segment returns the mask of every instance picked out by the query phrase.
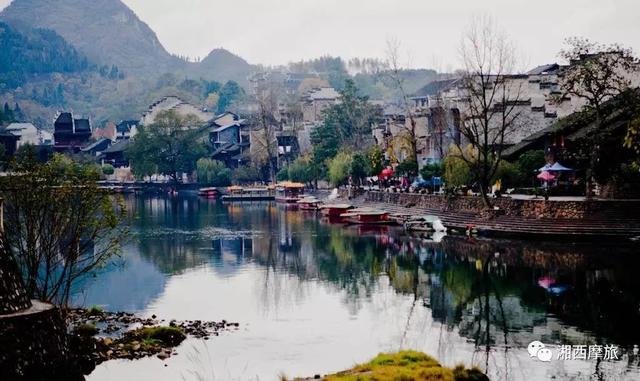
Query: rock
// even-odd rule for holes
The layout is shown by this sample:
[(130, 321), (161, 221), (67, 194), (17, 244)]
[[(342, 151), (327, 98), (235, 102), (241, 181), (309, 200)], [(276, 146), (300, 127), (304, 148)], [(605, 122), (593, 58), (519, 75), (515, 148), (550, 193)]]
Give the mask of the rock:
[(162, 353), (157, 354), (157, 358), (159, 358), (159, 359), (164, 361), (165, 360), (169, 358), (170, 356), (170, 355), (164, 352), (160, 352)]

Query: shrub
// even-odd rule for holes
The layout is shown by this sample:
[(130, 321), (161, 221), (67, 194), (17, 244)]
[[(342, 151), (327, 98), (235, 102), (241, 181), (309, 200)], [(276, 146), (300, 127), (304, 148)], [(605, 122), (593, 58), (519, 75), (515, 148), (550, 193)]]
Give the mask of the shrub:
[(281, 182), (289, 180), (288, 169), (287, 167), (283, 167), (285, 168), (281, 168), (276, 175), (276, 180), (279, 182)]
[(105, 175), (113, 175), (115, 171), (114, 167), (110, 164), (106, 164), (102, 166), (102, 173)]
[(227, 186), (231, 184), (231, 173), (230, 169), (226, 167), (224, 163), (207, 158), (200, 158), (195, 165), (199, 183), (216, 186)]
[(85, 324), (81, 324), (75, 327), (74, 329), (74, 333), (79, 336), (86, 337), (88, 337), (96, 335), (99, 331), (97, 327), (93, 324), (87, 324), (89, 323)]
[(344, 184), (347, 180), (350, 172), (352, 160), (352, 156), (350, 154), (343, 152), (337, 154), (334, 158), (329, 161), (328, 168), (328, 174), (329, 180), (334, 186), (338, 186)]

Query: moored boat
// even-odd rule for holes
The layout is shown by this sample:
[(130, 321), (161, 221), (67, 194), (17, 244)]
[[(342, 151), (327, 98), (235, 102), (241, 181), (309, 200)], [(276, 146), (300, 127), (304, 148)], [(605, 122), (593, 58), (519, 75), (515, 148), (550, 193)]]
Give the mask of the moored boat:
[(341, 216), (346, 222), (355, 224), (378, 225), (387, 225), (395, 222), (389, 218), (389, 213), (385, 211), (375, 210), (367, 208), (362, 208), (360, 209), (356, 209), (343, 214)]
[(267, 187), (263, 187), (245, 188), (238, 186), (232, 186), (227, 188), (227, 193), (221, 197), (223, 201), (232, 202), (260, 201), (273, 201), (275, 197), (273, 190), (273, 188)]
[(314, 197), (306, 197), (296, 202), (298, 203), (297, 204), (301, 210), (312, 210), (314, 211), (319, 210), (323, 203), (321, 200), (319, 200)]
[(208, 187), (206, 188), (200, 188), (198, 191), (198, 195), (202, 197), (209, 198), (216, 198), (219, 196), (219, 192), (217, 188), (215, 187)]
[(323, 215), (329, 217), (335, 218), (339, 218), (341, 215), (354, 208), (354, 206), (349, 204), (329, 204), (321, 206), (321, 210)]
[(285, 183), (278, 184), (276, 188), (276, 194), (275, 198), (276, 202), (283, 203), (296, 203), (303, 198), (304, 188), (305, 188), (304, 184), (300, 183), (290, 182), (283, 182)]

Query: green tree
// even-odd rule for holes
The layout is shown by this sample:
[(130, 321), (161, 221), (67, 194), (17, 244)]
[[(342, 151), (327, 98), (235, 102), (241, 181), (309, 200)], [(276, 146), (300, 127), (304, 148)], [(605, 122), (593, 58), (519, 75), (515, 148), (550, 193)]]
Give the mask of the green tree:
[(352, 158), (349, 174), (352, 176), (353, 181), (362, 184), (365, 178), (370, 175), (371, 171), (370, 163), (368, 161), (365, 154), (361, 153), (355, 153)]
[(416, 176), (418, 172), (418, 165), (416, 161), (411, 159), (410, 160), (406, 160), (399, 164), (396, 168), (396, 173), (400, 175), (412, 177), (412, 176)]
[(451, 147), (449, 153), (445, 158), (443, 162), (444, 172), (444, 179), (448, 187), (468, 186), (474, 180), (471, 172), (470, 167), (467, 163), (476, 155), (471, 152), (473, 151), (472, 147), (468, 147), (465, 154), (466, 160), (461, 159), (462, 154), (457, 147)]
[(311, 183), (317, 179), (314, 162), (311, 156), (306, 155), (297, 158), (293, 162), (287, 169), (287, 178), (292, 181), (296, 182), (307, 183)]
[(545, 165), (545, 156), (544, 151), (540, 150), (532, 150), (526, 152), (519, 157), (517, 161), (517, 164), (522, 177), (522, 184), (528, 186), (535, 185), (534, 179), (537, 174), (539, 169)]
[(640, 170), (640, 116), (630, 121), (625, 138), (624, 143), (624, 147), (629, 149), (633, 151), (635, 155), (633, 162), (633, 166), (636, 170)]
[(379, 145), (374, 145), (367, 151), (367, 157), (369, 161), (371, 168), (371, 174), (376, 177), (385, 167), (385, 158), (384, 153), (382, 149)]
[(284, 167), (280, 169), (276, 175), (276, 180), (279, 182), (283, 182), (289, 180), (288, 173), (288, 167)]
[(262, 176), (259, 169), (253, 166), (241, 166), (233, 171), (232, 179), (233, 177), (234, 182), (238, 184), (253, 183), (261, 180)]
[(521, 184), (523, 176), (518, 165), (504, 160), (502, 160), (495, 175), (494, 181), (500, 180), (503, 188), (510, 187), (515, 187)]
[(218, 113), (222, 113), (226, 111), (229, 106), (235, 101), (239, 99), (244, 95), (244, 91), (237, 82), (233, 81), (227, 81), (224, 85), (220, 90), (219, 94), (219, 98), (217, 104), (218, 110), (217, 108)]
[(13, 111), (10, 107), (8, 103), (5, 102), (3, 109), (4, 120), (9, 123), (14, 122), (15, 120), (15, 116)]
[(100, 168), (96, 164), (88, 165), (77, 163), (62, 155), (56, 154), (46, 163), (38, 162), (34, 149), (26, 149), (17, 161), (13, 161), (7, 176), (0, 177), (0, 195), (5, 201), (5, 230), (0, 233), (0, 255), (11, 255), (18, 264), (23, 275), (27, 291), (31, 298), (66, 305), (73, 287), (81, 278), (94, 272), (106, 263), (119, 252), (120, 244), (127, 234), (127, 227), (122, 223), (126, 215), (122, 198), (99, 188)]
[(196, 166), (196, 170), (198, 178), (198, 182), (201, 184), (216, 186), (227, 186), (231, 185), (231, 170), (225, 166), (222, 162), (206, 158), (201, 158), (197, 160)]
[(426, 164), (420, 171), (420, 176), (421, 174), (422, 178), (426, 180), (435, 177), (441, 177), (443, 173), (443, 165), (440, 163), (429, 163), (431, 164)]
[(350, 175), (351, 165), (353, 158), (351, 154), (344, 152), (339, 152), (334, 158), (329, 161), (328, 166), (328, 177), (331, 184), (335, 186), (339, 186), (345, 183)]
[(181, 173), (192, 173), (196, 167), (196, 161), (207, 153), (207, 148), (204, 142), (205, 129), (201, 128), (199, 119), (193, 115), (183, 116), (172, 110), (159, 113), (152, 125), (140, 127), (137, 134), (127, 149), (126, 156), (130, 161), (133, 172), (138, 177), (156, 174), (162, 174), (170, 176), (176, 183)]
[(106, 164), (102, 166), (102, 173), (105, 175), (113, 175), (115, 171), (113, 166), (110, 164)]

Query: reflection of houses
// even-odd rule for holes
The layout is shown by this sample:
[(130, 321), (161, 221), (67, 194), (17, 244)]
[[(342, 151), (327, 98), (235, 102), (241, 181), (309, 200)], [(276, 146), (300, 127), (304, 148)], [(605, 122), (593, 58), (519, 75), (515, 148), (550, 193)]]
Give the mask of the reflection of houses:
[(246, 120), (231, 112), (227, 112), (218, 116), (208, 124), (209, 134), (209, 141), (214, 151), (211, 155), (212, 159), (220, 161), (224, 163), (231, 168), (235, 168), (242, 164), (247, 160), (244, 154), (248, 149), (250, 145), (249, 126)]
[(58, 115), (54, 124), (54, 144), (56, 152), (67, 152), (67, 151), (75, 153), (79, 152), (81, 147), (85, 145), (91, 137), (92, 133), (90, 121), (87, 119), (74, 119), (73, 114), (69, 112), (63, 112)]
[(240, 265), (247, 259), (252, 257), (253, 253), (253, 243), (251, 239), (242, 237), (233, 237), (229, 238), (221, 238), (212, 240), (212, 249), (217, 262), (218, 260), (221, 265)]

